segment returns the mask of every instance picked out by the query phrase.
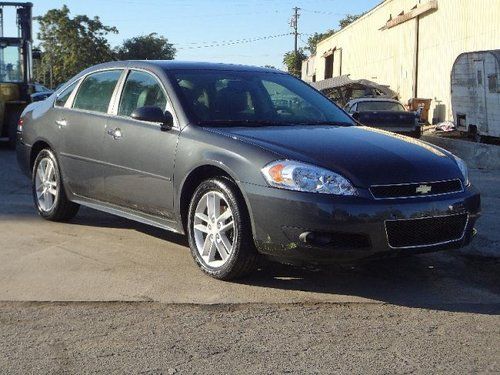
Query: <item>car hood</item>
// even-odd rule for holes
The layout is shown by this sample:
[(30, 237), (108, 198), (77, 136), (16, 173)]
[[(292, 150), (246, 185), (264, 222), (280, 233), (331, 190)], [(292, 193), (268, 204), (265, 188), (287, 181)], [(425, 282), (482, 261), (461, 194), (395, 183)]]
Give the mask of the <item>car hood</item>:
[(278, 154), (283, 158), (297, 160), (317, 165), (342, 174), (358, 187), (368, 187), (372, 185), (439, 181), (459, 178), (463, 180), (461, 173), (452, 155), (446, 151), (422, 141), (377, 129), (360, 126), (301, 126), (236, 127), (212, 128), (211, 130), (230, 136), (234, 139), (254, 144)]

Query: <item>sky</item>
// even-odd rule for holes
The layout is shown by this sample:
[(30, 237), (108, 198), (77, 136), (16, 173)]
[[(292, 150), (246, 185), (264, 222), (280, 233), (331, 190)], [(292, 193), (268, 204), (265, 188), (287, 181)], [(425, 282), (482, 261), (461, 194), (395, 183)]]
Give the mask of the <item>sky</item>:
[[(189, 60), (246, 64), (259, 66), (270, 65), (283, 69), (282, 59), (285, 52), (293, 49), (293, 35), (288, 35), (231, 45), (219, 45), (223, 43), (274, 36), (290, 33), (289, 21), (293, 12), (292, 8), (296, 6), (300, 8), (299, 29), (300, 36), (299, 47), (305, 45), (308, 35), (338, 27), (338, 20), (349, 14), (356, 14), (369, 10), (382, 1), (380, 0), (218, 0), (66, 0), (32, 0), (34, 16), (40, 15), (53, 8), (60, 8), (64, 3), (68, 6), (72, 15), (85, 14), (90, 17), (99, 16), (104, 24), (118, 27), (119, 34), (107, 36), (111, 46), (120, 45), (125, 39), (154, 32), (166, 37), (177, 49), (176, 60)], [(5, 14), (7, 31), (9, 15)]]

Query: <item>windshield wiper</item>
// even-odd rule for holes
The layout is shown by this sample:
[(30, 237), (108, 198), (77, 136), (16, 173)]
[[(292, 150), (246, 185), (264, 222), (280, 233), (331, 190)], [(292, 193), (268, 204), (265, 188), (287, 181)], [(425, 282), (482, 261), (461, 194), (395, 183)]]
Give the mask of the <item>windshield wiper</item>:
[(203, 125), (224, 126), (232, 126), (236, 125), (251, 126), (265, 126), (284, 125), (288, 123), (276, 121), (268, 120), (250, 120), (246, 119), (244, 120), (202, 120), (197, 122), (197, 124), (203, 126)]
[(307, 125), (334, 126), (353, 126), (353, 123), (337, 121), (292, 121), (294, 120), (286, 121), (260, 120), (250, 120), (247, 119), (243, 120), (202, 120), (197, 122), (198, 125), (203, 126), (233, 126), (237, 125), (246, 126), (286, 126), (303, 125)]
[(316, 125), (335, 126), (351, 126), (355, 125), (353, 123), (338, 121), (303, 121), (299, 122), (293, 122), (293, 124), (302, 125)]

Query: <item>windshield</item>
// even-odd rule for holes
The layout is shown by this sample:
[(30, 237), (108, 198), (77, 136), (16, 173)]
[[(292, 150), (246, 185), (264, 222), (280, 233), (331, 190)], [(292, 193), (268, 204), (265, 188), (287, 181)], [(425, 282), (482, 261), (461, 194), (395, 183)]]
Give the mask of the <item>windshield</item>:
[(353, 125), (352, 120), (341, 110), (326, 98), (304, 83), (286, 74), (259, 72), (199, 70), (172, 71), (172, 79), (188, 113), (198, 124), (207, 125), (239, 125), (244, 124), (248, 126), (269, 125), (318, 124)]
[(400, 103), (396, 102), (386, 101), (367, 101), (363, 102), (359, 102), (357, 105), (357, 112), (370, 111), (405, 111), (404, 107)]
[(23, 80), (21, 53), (19, 46), (0, 46), (0, 82), (22, 82)]

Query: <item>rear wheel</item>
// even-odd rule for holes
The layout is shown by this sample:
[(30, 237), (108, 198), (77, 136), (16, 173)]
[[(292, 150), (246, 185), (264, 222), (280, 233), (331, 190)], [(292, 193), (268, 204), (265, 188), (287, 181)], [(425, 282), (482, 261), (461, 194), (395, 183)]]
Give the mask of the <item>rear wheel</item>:
[(69, 201), (66, 196), (63, 185), (59, 166), (56, 158), (53, 152), (48, 149), (43, 149), (38, 155), (35, 161), (32, 176), (32, 189), (35, 206), (40, 216), (48, 220), (55, 221), (68, 221), (76, 215), (79, 209), (79, 205)]
[(234, 184), (229, 180), (221, 178), (205, 180), (199, 185), (194, 194), (190, 204), (188, 216), (188, 237), (192, 255), (197, 264), (204, 272), (217, 279), (228, 280), (239, 278), (249, 274), (256, 268), (258, 255), (253, 242), (251, 229), (246, 208)]

